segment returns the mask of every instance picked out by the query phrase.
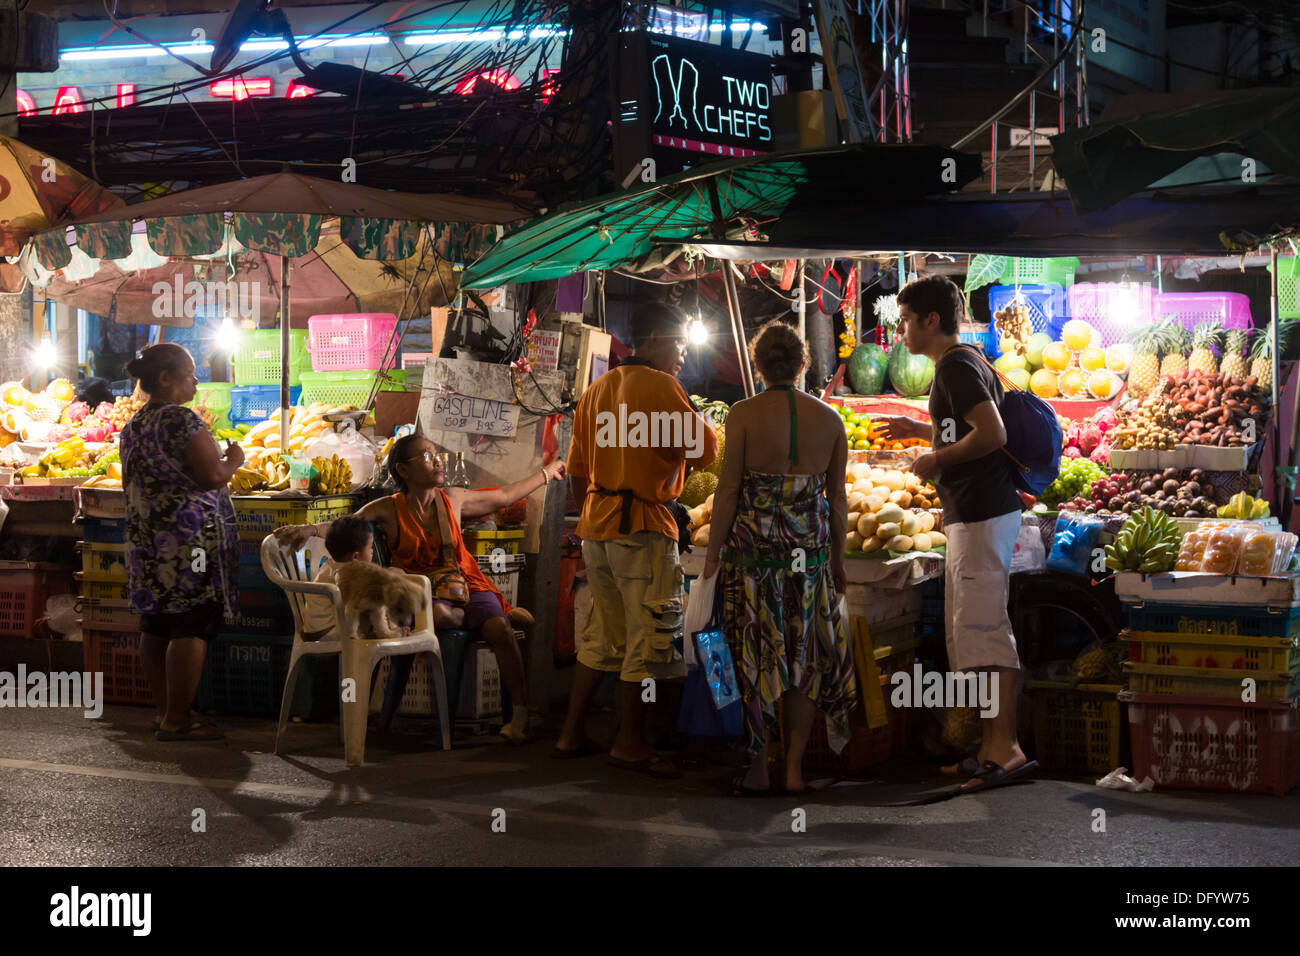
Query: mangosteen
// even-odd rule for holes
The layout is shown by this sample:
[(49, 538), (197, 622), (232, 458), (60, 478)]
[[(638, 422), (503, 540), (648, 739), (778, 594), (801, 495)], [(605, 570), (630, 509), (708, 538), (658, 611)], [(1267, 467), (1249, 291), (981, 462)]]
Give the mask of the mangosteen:
[(1112, 497), (1111, 497), (1107, 503), (1107, 508), (1113, 511), (1117, 511), (1121, 509), (1124, 503), (1123, 499), (1117, 495)]
[(1141, 502), (1142, 492), (1138, 490), (1129, 490), (1124, 496), (1125, 501), (1137, 504)]
[(1162, 490), (1157, 490), (1149, 497), (1154, 498), (1156, 502), (1163, 502), (1167, 497), (1166, 493)]
[(1186, 515), (1189, 508), (1188, 503), (1184, 500), (1175, 500), (1173, 507), (1173, 514), (1176, 516), (1181, 517)]
[(1178, 481), (1174, 478), (1170, 478), (1165, 480), (1161, 488), (1167, 496), (1173, 496), (1177, 494), (1180, 486)]
[(1166, 500), (1162, 502), (1161, 501), (1160, 510), (1166, 514), (1172, 516), (1175, 512), (1176, 502), (1172, 500)]
[(1186, 490), (1189, 497), (1194, 498), (1199, 497), (1202, 493), (1201, 486), (1197, 480), (1190, 480), (1183, 485)]
[(1207, 498), (1213, 500), (1216, 496), (1216, 488), (1212, 484), (1202, 483), (1201, 488), (1201, 494)]
[(1165, 480), (1176, 479), (1179, 477), (1179, 470), (1174, 467), (1169, 467), (1164, 470), (1161, 477)]
[(1140, 486), (1140, 492), (1145, 495), (1150, 495), (1155, 493), (1159, 487), (1157, 483), (1153, 480), (1145, 480)]
[(1203, 482), (1205, 479), (1205, 473), (1203, 469), (1199, 468), (1195, 468), (1190, 471), (1189, 478), (1192, 482)]
[(1123, 504), (1122, 511), (1126, 514), (1132, 514), (1138, 511), (1140, 507), (1136, 502), (1129, 501)]

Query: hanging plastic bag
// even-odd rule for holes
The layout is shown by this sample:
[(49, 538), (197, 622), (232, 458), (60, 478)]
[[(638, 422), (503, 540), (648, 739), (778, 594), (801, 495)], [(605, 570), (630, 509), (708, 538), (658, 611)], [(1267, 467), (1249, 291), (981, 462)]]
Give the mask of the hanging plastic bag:
[(62, 635), (66, 635), (78, 628), (79, 616), (77, 609), (77, 596), (66, 594), (57, 594), (47, 598), (44, 621), (52, 631)]
[(1037, 515), (1029, 514), (1022, 522), (1011, 560), (1010, 571), (1014, 573), (1041, 570), (1045, 567), (1047, 556)]
[(304, 447), (303, 454), (309, 460), (318, 456), (326, 458), (336, 455), (349, 464), (352, 470), (353, 487), (367, 483), (376, 469), (376, 459), (379, 449), (358, 433), (352, 420), (346, 420), (339, 424), (339, 430), (327, 433), (318, 440)]

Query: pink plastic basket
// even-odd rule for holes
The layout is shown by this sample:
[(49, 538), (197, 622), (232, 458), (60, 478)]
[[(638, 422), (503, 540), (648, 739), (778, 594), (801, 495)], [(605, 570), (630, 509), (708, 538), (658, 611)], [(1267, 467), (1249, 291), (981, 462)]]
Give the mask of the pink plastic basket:
[(1252, 325), (1248, 296), (1240, 293), (1208, 292), (1172, 292), (1156, 294), (1155, 299), (1155, 315), (1158, 320), (1175, 319), (1187, 329), (1192, 329), (1208, 320), (1218, 320), (1225, 329), (1250, 329)]
[(1077, 283), (1068, 289), (1069, 318), (1087, 321), (1100, 332), (1102, 348), (1127, 340), (1138, 326), (1147, 324), (1153, 320), (1155, 307), (1153, 290), (1149, 285), (1113, 283)]
[(311, 355), (313, 371), (345, 371), (388, 368), (393, 366), (392, 356), (386, 364), (385, 360), (397, 319), (395, 315), (375, 313), (312, 315), (308, 323), (309, 333), (307, 349)]

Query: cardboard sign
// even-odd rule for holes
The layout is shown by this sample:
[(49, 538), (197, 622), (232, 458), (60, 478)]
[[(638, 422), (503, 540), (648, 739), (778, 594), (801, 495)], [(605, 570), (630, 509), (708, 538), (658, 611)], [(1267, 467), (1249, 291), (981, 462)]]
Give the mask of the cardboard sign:
[(530, 337), (529, 348), (531, 353), (530, 362), (536, 369), (551, 371), (558, 369), (562, 335), (561, 330), (536, 329)]
[(509, 437), (514, 435), (518, 424), (520, 409), (518, 405), (487, 399), (452, 393), (433, 396), (427, 426), (433, 428), (465, 433)]

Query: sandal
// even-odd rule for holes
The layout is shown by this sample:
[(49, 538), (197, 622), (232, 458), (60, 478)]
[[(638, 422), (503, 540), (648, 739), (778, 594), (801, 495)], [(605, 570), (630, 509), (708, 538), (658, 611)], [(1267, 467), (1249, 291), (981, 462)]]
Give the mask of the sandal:
[(553, 746), (550, 755), (552, 759), (560, 759), (564, 760), (581, 758), (607, 752), (603, 749), (589, 740), (585, 740), (575, 748), (563, 749), (557, 746)]
[(980, 775), (982, 768), (980, 763), (975, 757), (967, 757), (957, 764), (953, 765), (954, 769), (950, 772), (942, 766), (939, 771), (944, 777), (953, 777), (965, 781)]
[(224, 739), (224, 733), (214, 725), (200, 723), (196, 720), (191, 720), (189, 723), (175, 730), (167, 730), (161, 727), (155, 732), (156, 739), (160, 741), (214, 741)]
[(659, 757), (649, 757), (634, 761), (610, 756), (607, 761), (609, 765), (619, 769), (640, 773), (660, 779), (680, 779), (683, 775), (681, 770), (672, 762)]
[(748, 798), (755, 798), (772, 797), (778, 795), (778, 791), (770, 785), (765, 788), (753, 788), (744, 785), (746, 775), (740, 775), (733, 778), (731, 782), (731, 795), (735, 797)]
[(991, 761), (985, 761), (978, 774), (959, 789), (961, 793), (974, 793), (1009, 785), (1038, 769), (1037, 760), (1029, 760), (1025, 764), (1009, 770)]

